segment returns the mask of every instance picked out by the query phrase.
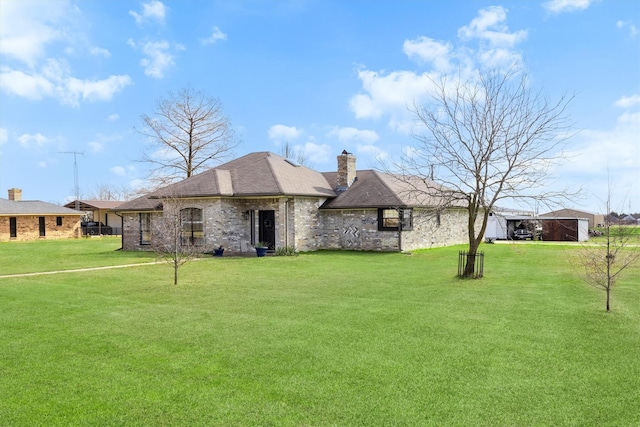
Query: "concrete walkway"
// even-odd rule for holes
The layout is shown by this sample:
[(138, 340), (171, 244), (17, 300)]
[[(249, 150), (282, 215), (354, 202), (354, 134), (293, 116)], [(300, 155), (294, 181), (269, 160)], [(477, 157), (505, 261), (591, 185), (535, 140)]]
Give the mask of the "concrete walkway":
[(153, 262), (131, 264), (117, 265), (111, 266), (93, 267), (74, 269), (65, 270), (47, 271), (43, 272), (23, 273), (14, 274), (6, 275), (0, 275), (0, 279), (9, 278), (25, 277), (47, 275), (70, 273), (74, 273), (90, 271), (106, 270), (109, 269), (126, 268), (139, 266), (152, 265), (164, 263), (167, 261), (155, 261)]

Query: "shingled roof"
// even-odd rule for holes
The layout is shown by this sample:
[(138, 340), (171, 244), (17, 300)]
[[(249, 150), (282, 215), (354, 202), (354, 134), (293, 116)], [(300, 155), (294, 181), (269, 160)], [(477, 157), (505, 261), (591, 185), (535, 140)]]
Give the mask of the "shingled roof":
[(89, 199), (85, 200), (75, 200), (64, 205), (64, 206), (69, 208), (74, 209), (77, 201), (79, 206), (79, 210), (83, 211), (87, 211), (97, 209), (105, 209), (103, 210), (113, 209), (117, 207), (123, 203), (122, 201), (112, 201), (102, 200)]
[[(374, 170), (359, 170), (356, 174), (356, 179), (348, 189), (339, 193), (337, 197), (326, 201), (322, 207), (324, 209), (373, 208), (380, 207), (421, 207), (452, 206), (441, 196), (446, 189), (432, 181), (422, 179), (418, 177), (401, 177), (388, 173), (379, 172)], [(327, 172), (323, 174), (329, 183), (337, 183), (337, 172)]]
[(199, 174), (170, 185), (119, 206), (115, 211), (143, 210), (151, 210), (159, 208), (157, 200), (166, 197), (248, 197), (271, 196), (303, 196), (333, 198), (337, 195), (321, 173), (304, 166), (298, 165), (280, 156), (270, 152), (255, 152), (244, 156)]
[(50, 203), (34, 200), (10, 200), (0, 198), (0, 215), (5, 216), (16, 216), (35, 215), (42, 216), (49, 215), (62, 216), (81, 215), (82, 213), (78, 211)]

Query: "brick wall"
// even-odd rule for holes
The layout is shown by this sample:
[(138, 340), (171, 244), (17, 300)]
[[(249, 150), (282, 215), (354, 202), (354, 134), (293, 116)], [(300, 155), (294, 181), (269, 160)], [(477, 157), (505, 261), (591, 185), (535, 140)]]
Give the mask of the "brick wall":
[[(252, 231), (258, 241), (258, 210), (274, 210), (275, 214), (276, 247), (294, 246), (301, 251), (311, 251), (321, 249), (346, 249), (376, 251), (388, 251), (409, 250), (465, 243), (467, 239), (467, 218), (465, 210), (444, 210), (438, 218), (433, 211), (417, 209), (413, 210), (413, 230), (403, 231), (401, 236), (397, 231), (378, 231), (378, 209), (330, 210), (318, 210), (325, 199), (298, 197), (283, 197), (277, 198), (243, 199), (224, 198), (214, 199), (194, 199), (186, 203), (180, 202), (178, 208), (192, 207), (202, 209), (205, 235), (202, 252), (211, 252), (220, 245), (230, 252), (253, 252), (251, 239)], [(123, 250), (152, 250), (151, 245), (140, 245), (140, 227), (138, 213), (123, 215)], [(161, 213), (154, 213), (152, 223), (159, 221)], [(157, 227), (151, 226), (155, 231), (153, 239), (159, 239)], [(171, 209), (171, 204), (165, 201), (165, 209)], [(253, 211), (254, 223), (249, 219)]]
[(12, 240), (21, 241), (44, 239), (78, 238), (80, 235), (80, 220), (79, 216), (62, 216), (62, 226), (57, 225), (57, 216), (44, 216), (45, 220), (45, 236), (41, 237), (39, 231), (39, 220), (40, 216), (16, 216), (16, 229), (17, 233), (15, 238), (10, 238), (10, 217), (0, 217), (0, 241), (8, 241)]

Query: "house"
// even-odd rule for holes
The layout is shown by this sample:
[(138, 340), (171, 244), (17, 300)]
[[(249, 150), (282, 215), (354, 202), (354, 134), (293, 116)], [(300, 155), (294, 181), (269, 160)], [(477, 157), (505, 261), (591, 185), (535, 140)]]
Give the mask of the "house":
[(124, 202), (121, 201), (92, 200), (75, 200), (64, 205), (65, 207), (81, 211), (84, 213), (90, 212), (91, 214), (88, 220), (93, 221), (112, 227), (113, 233), (115, 235), (120, 235), (122, 228), (122, 220), (119, 216), (114, 214), (112, 211)]
[[(337, 157), (338, 165), (336, 172), (321, 173), (269, 152), (252, 153), (120, 205), (112, 211), (123, 218), (122, 246), (124, 250), (150, 250), (154, 239), (163, 239), (159, 224), (172, 213), (180, 212), (182, 239), (200, 246), (207, 252), (221, 246), (231, 252), (249, 252), (257, 242), (267, 242), (270, 248), (294, 246), (303, 252), (324, 249), (345, 249), (387, 251), (402, 251), (467, 242), (467, 213), (463, 206), (444, 206), (432, 189), (436, 185), (417, 179), (412, 183), (393, 175), (371, 170), (356, 170), (356, 156), (345, 151)], [(422, 187), (424, 192), (412, 191)]]
[(558, 210), (539, 215), (543, 218), (548, 217), (553, 217), (560, 218), (558, 217), (579, 218), (586, 218), (588, 221), (588, 228), (591, 229), (602, 226), (606, 222), (603, 214), (597, 214), (585, 211), (567, 208), (562, 209)]
[(22, 189), (13, 188), (8, 190), (8, 199), (0, 199), (0, 241), (48, 239), (75, 238), (80, 237), (80, 218), (82, 214), (77, 211), (53, 204), (35, 200), (22, 200)]

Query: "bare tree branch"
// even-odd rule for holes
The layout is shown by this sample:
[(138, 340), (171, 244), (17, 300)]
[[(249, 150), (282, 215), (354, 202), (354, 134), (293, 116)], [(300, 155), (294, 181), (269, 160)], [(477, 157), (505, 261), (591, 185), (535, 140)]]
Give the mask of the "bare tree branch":
[(147, 145), (142, 160), (152, 166), (150, 180), (159, 185), (165, 185), (179, 179), (189, 177), (232, 156), (233, 150), (237, 145), (229, 118), (225, 116), (221, 103), (218, 99), (209, 97), (203, 92), (187, 88), (175, 94), (170, 92), (168, 98), (160, 98), (152, 116), (142, 115), (144, 127), (138, 132), (146, 138)]
[[(430, 104), (413, 106), (420, 129), (413, 135), (419, 144), (413, 149), (404, 153), (399, 164), (395, 165), (405, 177), (418, 176), (426, 183), (436, 181), (448, 190), (442, 192), (439, 210), (449, 205), (459, 206), (463, 202), (468, 211), (469, 241), (469, 253), (474, 257), (484, 237), (490, 211), (502, 200), (526, 198), (548, 202), (566, 200), (571, 196), (567, 190), (553, 191), (548, 185), (554, 166), (563, 156), (562, 148), (566, 145), (571, 127), (566, 109), (573, 97), (562, 96), (556, 101), (551, 101), (531, 89), (526, 76), (514, 66), (505, 72), (496, 70), (479, 75), (473, 80), (432, 81), (435, 91)], [(468, 261), (464, 275), (472, 278), (474, 264)]]

